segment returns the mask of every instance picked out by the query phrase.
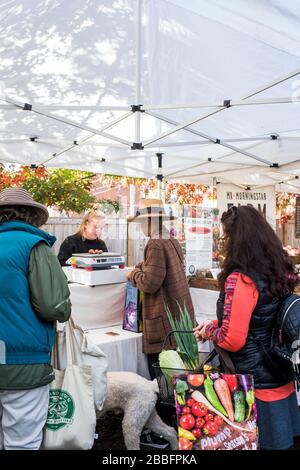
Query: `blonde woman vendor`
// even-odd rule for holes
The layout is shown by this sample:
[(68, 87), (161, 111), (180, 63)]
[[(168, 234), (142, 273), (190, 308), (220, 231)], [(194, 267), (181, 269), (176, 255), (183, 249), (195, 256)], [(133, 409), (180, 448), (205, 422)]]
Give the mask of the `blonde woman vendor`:
[(77, 233), (66, 238), (61, 245), (58, 255), (58, 259), (61, 265), (65, 266), (67, 260), (71, 257), (73, 253), (87, 253), (96, 254), (108, 251), (106, 244), (101, 238), (102, 231), (106, 223), (105, 216), (93, 210), (89, 210), (84, 216), (79, 229)]

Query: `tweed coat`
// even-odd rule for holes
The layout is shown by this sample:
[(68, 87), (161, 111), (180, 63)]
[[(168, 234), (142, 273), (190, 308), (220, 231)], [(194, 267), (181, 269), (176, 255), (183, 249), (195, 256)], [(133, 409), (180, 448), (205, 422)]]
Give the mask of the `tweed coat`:
[[(193, 306), (185, 273), (183, 262), (183, 253), (178, 240), (164, 234), (158, 238), (149, 240), (145, 248), (144, 257), (144, 261), (138, 264), (131, 273), (129, 280), (143, 292), (142, 310), (143, 328), (143, 351), (147, 354), (159, 353), (162, 349), (164, 338), (171, 329), (165, 309), (165, 304), (169, 306), (171, 312), (174, 317), (178, 317), (179, 310), (177, 302), (183, 307), (184, 303), (189, 312), (194, 324), (195, 323)], [(175, 347), (174, 339), (172, 334), (172, 340), (167, 343), (165, 349), (170, 349)]]

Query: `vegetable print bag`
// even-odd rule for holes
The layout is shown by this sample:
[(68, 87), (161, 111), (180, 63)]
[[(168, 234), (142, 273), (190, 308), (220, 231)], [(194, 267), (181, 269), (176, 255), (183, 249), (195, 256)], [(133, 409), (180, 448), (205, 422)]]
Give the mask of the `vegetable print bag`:
[(179, 450), (256, 450), (258, 445), (257, 422), (253, 380), (252, 375), (230, 374), (225, 374), (213, 371), (207, 371), (202, 374), (185, 373), (174, 377), (174, 389), (176, 405), (178, 428)]

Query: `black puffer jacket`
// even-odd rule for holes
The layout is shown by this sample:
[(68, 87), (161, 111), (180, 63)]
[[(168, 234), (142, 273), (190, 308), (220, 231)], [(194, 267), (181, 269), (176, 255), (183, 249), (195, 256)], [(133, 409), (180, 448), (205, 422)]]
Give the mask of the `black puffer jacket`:
[[(268, 366), (261, 346), (254, 337), (259, 338), (263, 343), (266, 350), (270, 349), (271, 338), (273, 329), (276, 321), (276, 317), (280, 304), (280, 300), (271, 296), (267, 291), (266, 284), (258, 275), (246, 274), (256, 283), (259, 293), (259, 298), (255, 310), (253, 311), (248, 334), (244, 347), (236, 352), (228, 352), (237, 372), (243, 374), (252, 374), (254, 377), (255, 388), (260, 389), (276, 388), (289, 383), (293, 378), (293, 373), (289, 370), (282, 370), (282, 366), (274, 361), (272, 371)], [(221, 326), (223, 315), (225, 294), (221, 292), (219, 298), (217, 305), (217, 315), (219, 322)]]

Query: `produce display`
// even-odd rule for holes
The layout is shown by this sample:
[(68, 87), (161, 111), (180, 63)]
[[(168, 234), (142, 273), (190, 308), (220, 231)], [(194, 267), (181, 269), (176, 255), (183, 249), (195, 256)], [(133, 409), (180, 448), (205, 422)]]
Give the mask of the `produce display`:
[(257, 435), (255, 401), (252, 375), (224, 374), (213, 371), (201, 374), (185, 373), (173, 377), (174, 389), (177, 409), (179, 450), (257, 450)]

